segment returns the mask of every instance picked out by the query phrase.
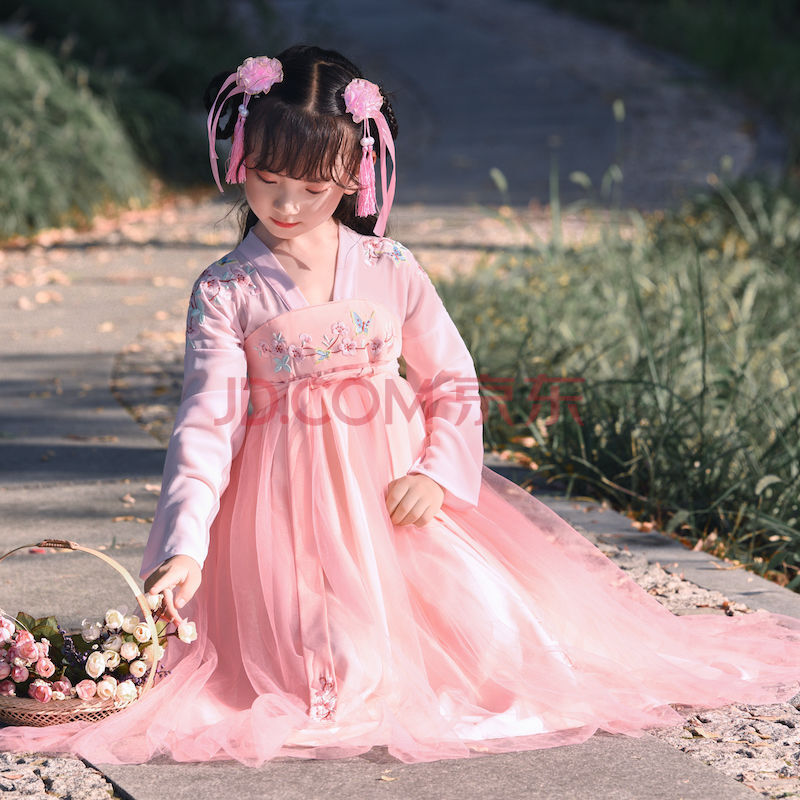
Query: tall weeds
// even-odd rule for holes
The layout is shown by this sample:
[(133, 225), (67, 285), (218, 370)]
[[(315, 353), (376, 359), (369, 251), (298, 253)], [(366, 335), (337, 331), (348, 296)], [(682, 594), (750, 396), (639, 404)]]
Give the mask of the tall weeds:
[[(473, 275), (460, 275), (440, 290), (474, 356), (488, 410), (484, 425), (488, 446), (512, 450), (550, 481), (558, 481), (568, 492), (607, 498), (615, 507), (711, 551), (735, 559), (800, 591), (800, 362), (798, 258), (800, 251), (800, 192), (793, 186), (769, 187), (756, 182), (718, 180), (712, 191), (689, 200), (680, 210), (648, 219), (634, 212), (629, 221), (637, 233), (626, 238), (612, 225), (599, 243), (581, 247), (532, 241), (529, 247), (483, 261)], [(563, 400), (556, 404), (557, 419), (551, 424), (548, 398), (555, 386), (562, 395), (577, 395), (578, 423)], [(546, 375), (538, 397), (546, 399), (537, 415), (532, 415), (534, 379)], [(508, 402), (493, 387), (496, 378), (512, 379)]]

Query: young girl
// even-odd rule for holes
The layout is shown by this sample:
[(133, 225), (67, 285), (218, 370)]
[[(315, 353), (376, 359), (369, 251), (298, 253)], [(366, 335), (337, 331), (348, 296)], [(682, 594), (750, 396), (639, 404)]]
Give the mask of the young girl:
[[(353, 756), (381, 744), (405, 763), (581, 743), (598, 730), (638, 736), (649, 727), (678, 724), (685, 718), (669, 704), (710, 707), (737, 701), (755, 703), (785, 701), (797, 691), (800, 678), (800, 620), (763, 611), (732, 617), (673, 615), (547, 506), (483, 465), (482, 420), (474, 363), (426, 272), (403, 245), (382, 236), (393, 193), (395, 119), (383, 92), (339, 54), (313, 47), (292, 47), (273, 58), (250, 59), (210, 89), (209, 129), (213, 170), (215, 137), (234, 136), (227, 180), (244, 184), (247, 215), (242, 242), (197, 278), (189, 301), (183, 394), (167, 453), (163, 486), (140, 572), (150, 593), (164, 592), (170, 616), (197, 621), (197, 642), (170, 644), (163, 664), (169, 671), (137, 703), (99, 722), (0, 731), (2, 749), (73, 751), (98, 764), (143, 762), (160, 753), (179, 761), (234, 759), (253, 766), (280, 756), (319, 758)], [(382, 174), (380, 216), (374, 197), (375, 170)], [(400, 354), (406, 362), (406, 379), (398, 372)]]

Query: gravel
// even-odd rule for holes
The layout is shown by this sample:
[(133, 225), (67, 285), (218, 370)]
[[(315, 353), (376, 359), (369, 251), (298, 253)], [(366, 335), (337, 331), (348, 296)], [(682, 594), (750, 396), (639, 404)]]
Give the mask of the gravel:
[(45, 756), (33, 753), (17, 753), (0, 752), (0, 795), (3, 799), (22, 798), (29, 800), (112, 800), (122, 800), (114, 791), (113, 787), (100, 772), (86, 765), (82, 760), (72, 757)]

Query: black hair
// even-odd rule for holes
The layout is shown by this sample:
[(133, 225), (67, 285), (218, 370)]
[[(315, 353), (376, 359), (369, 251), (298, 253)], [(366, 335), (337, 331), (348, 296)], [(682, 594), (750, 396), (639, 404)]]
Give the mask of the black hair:
[[(343, 92), (350, 80), (364, 76), (357, 67), (338, 52), (308, 45), (293, 45), (276, 56), (283, 68), (283, 80), (273, 85), (267, 94), (251, 96), (248, 106), (249, 113), (244, 129), (244, 154), (252, 157), (252, 166), (298, 179), (334, 181), (342, 187), (353, 181), (358, 182), (358, 170), (362, 151), (360, 140), (363, 133), (363, 123), (355, 123), (345, 109)], [(356, 193), (344, 195), (333, 214), (334, 218), (359, 233), (371, 235), (378, 215), (356, 217)], [(216, 137), (223, 140), (232, 136), (242, 95), (236, 94), (222, 105)], [(205, 107), (210, 110), (223, 83), (231, 75), (230, 71), (214, 76), (205, 92)], [(239, 208), (242, 239), (258, 220), (244, 198)], [(393, 138), (397, 137), (397, 122), (387, 94), (381, 89), (384, 102), (381, 109)], [(380, 147), (380, 135), (374, 120), (369, 120), (370, 135), (375, 139), (375, 151)], [(341, 166), (346, 174), (336, 174), (340, 153), (343, 159)]]

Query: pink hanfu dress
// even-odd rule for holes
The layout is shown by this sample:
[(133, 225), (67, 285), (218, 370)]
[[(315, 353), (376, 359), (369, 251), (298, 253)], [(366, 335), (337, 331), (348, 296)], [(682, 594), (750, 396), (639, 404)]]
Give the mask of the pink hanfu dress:
[[(800, 620), (764, 611), (733, 616), (675, 616), (541, 501), (483, 465), (482, 415), (473, 360), (428, 276), (407, 249), (391, 239), (362, 236), (341, 225), (333, 300), (312, 306), (255, 233), (197, 277), (190, 298), (182, 401), (167, 452), (162, 489), (139, 576), (143, 578), (172, 554), (187, 553), (203, 565), (203, 584), (182, 613), (197, 623), (198, 640), (189, 645), (172, 638), (162, 665), (169, 670), (137, 703), (99, 722), (0, 730), (0, 749), (74, 752), (97, 764), (139, 763), (161, 754), (177, 761), (237, 760), (252, 767), (279, 757), (332, 758), (357, 755), (377, 744), (405, 763), (581, 743), (598, 730), (640, 737), (648, 728), (678, 724), (686, 717), (669, 704), (710, 708), (732, 702), (765, 703), (789, 700), (800, 688)], [(388, 482), (410, 473), (425, 473), (445, 487), (444, 506), (425, 526), (392, 524), (385, 502)], [(406, 363), (406, 380), (397, 371), (401, 353)]]

